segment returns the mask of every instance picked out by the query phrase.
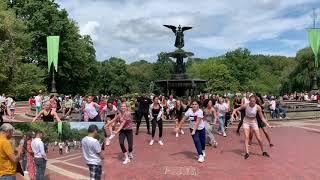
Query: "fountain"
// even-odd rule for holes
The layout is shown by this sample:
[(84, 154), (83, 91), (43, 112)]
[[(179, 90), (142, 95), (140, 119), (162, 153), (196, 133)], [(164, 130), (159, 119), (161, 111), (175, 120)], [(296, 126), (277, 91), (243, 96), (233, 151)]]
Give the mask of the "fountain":
[(185, 57), (186, 58), (190, 57), (194, 55), (192, 52), (187, 52), (182, 49), (184, 46), (184, 36), (183, 32), (187, 30), (193, 28), (191, 27), (181, 27), (179, 24), (178, 28), (174, 26), (170, 25), (163, 25), (168, 28), (169, 28), (174, 32), (176, 37), (175, 44), (176, 50), (166, 54), (171, 58), (175, 59), (175, 73), (171, 78), (171, 79), (155, 81), (155, 85), (164, 89), (164, 93), (168, 96), (172, 94), (179, 97), (184, 96), (193, 96), (196, 94), (200, 93), (200, 90), (204, 88), (206, 85), (207, 80), (197, 79), (189, 79), (186, 73), (185, 64), (183, 61)]

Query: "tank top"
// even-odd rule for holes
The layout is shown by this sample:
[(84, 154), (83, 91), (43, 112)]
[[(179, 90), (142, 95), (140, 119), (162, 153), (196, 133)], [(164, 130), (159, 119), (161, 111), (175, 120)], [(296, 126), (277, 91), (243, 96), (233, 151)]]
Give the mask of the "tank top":
[(43, 122), (53, 122), (54, 121), (54, 117), (55, 116), (51, 115), (51, 109), (47, 115), (46, 116), (43, 112), (42, 120), (43, 118)]
[(251, 118), (255, 118), (257, 114), (257, 105), (253, 106), (255, 107), (250, 107), (249, 104), (248, 104), (245, 111), (245, 116)]
[(93, 104), (93, 102), (89, 103), (90, 104), (86, 103), (85, 105), (85, 109), (84, 109), (88, 115), (89, 119), (94, 119), (98, 114), (97, 110), (96, 109)]
[(183, 114), (184, 110), (181, 106), (180, 109), (173, 109), (175, 110), (175, 114), (177, 119), (180, 120), (183, 118)]
[(157, 118), (158, 115), (160, 111), (160, 107), (159, 109), (152, 108), (152, 114), (153, 118)]
[(204, 120), (209, 123), (213, 123), (213, 120), (214, 116), (212, 112), (209, 113), (204, 111)]

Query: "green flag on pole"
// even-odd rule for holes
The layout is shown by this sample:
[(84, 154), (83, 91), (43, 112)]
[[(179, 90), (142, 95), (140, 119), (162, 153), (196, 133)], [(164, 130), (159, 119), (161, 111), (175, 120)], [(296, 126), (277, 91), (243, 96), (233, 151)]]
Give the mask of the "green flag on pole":
[(48, 70), (50, 73), (51, 64), (53, 63), (55, 70), (57, 73), (58, 64), (58, 60), (59, 44), (59, 36), (48, 36), (47, 39), (47, 47), (48, 63)]
[(58, 133), (62, 135), (62, 122), (58, 122)]
[(318, 68), (318, 56), (320, 45), (320, 29), (318, 28), (309, 28), (311, 29), (307, 29), (308, 37), (310, 45), (315, 56), (315, 68)]

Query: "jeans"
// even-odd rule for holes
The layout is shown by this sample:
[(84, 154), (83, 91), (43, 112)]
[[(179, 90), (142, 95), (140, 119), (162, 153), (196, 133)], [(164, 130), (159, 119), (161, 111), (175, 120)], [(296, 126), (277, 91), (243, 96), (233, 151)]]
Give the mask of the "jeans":
[(46, 160), (43, 158), (35, 158), (34, 161), (35, 161), (36, 171), (36, 180), (43, 180), (46, 178), (44, 178), (46, 167)]
[(163, 124), (162, 119), (158, 120), (156, 119), (158, 118), (153, 118), (152, 121), (152, 138), (154, 138), (156, 130), (156, 127), (158, 123), (159, 133), (159, 138), (163, 137), (162, 136), (163, 128)]
[(218, 117), (219, 125), (218, 131), (222, 131), (220, 132), (225, 133), (225, 116), (220, 116)]
[(124, 144), (125, 144), (125, 139), (127, 139), (128, 145), (128, 149), (129, 153), (132, 152), (133, 148), (133, 133), (132, 129), (121, 129), (119, 135), (119, 142), (121, 149), (123, 153), (126, 153), (127, 151)]
[(0, 176), (0, 180), (16, 180), (16, 176), (14, 175), (3, 175), (5, 176)]
[[(197, 150), (198, 155), (203, 155), (202, 151), (205, 150), (206, 136), (206, 131), (204, 127), (202, 130), (196, 130), (194, 135), (192, 135), (193, 140), (196, 148)], [(190, 133), (191, 132), (194, 130), (190, 129)]]

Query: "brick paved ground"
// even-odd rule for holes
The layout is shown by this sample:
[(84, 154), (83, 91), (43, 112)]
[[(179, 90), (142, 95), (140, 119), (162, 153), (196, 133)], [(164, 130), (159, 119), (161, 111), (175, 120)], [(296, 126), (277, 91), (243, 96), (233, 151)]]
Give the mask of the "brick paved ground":
[[(134, 137), (134, 160), (127, 165), (122, 165), (120, 150), (117, 137), (105, 151), (104, 172), (104, 179), (119, 180), (130, 180), (135, 179), (140, 180), (169, 179), (181, 179), (185, 180), (198, 179), (264, 179), (269, 180), (288, 179), (297, 180), (320, 179), (320, 159), (318, 156), (320, 145), (320, 141), (316, 141), (320, 136), (320, 123), (317, 121), (300, 121), (298, 122), (278, 122), (275, 128), (271, 129), (273, 143), (275, 147), (269, 148), (264, 138), (265, 150), (271, 155), (271, 158), (263, 158), (255, 140), (251, 148), (252, 154), (248, 160), (243, 159), (244, 148), (243, 141), (243, 132), (239, 138), (234, 132), (234, 128), (230, 129), (227, 138), (216, 135), (219, 144), (218, 148), (207, 147), (206, 153), (207, 157), (204, 163), (198, 163), (195, 157), (195, 149), (191, 138), (188, 132), (183, 136), (176, 138), (172, 132), (172, 129), (165, 129), (164, 136), (164, 141), (165, 145), (162, 148), (157, 142), (152, 146), (147, 145), (150, 137), (143, 132)], [(88, 171), (86, 166), (82, 157), (81, 151), (78, 150), (62, 156), (58, 155), (57, 151), (53, 152), (49, 152), (49, 159), (46, 175), (49, 179), (88, 179)]]

